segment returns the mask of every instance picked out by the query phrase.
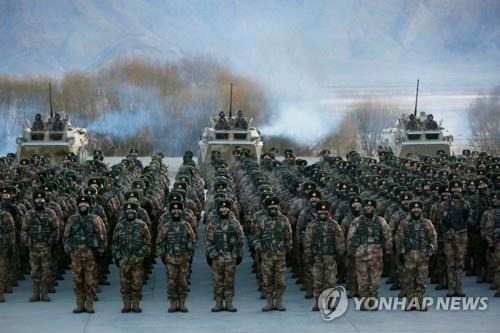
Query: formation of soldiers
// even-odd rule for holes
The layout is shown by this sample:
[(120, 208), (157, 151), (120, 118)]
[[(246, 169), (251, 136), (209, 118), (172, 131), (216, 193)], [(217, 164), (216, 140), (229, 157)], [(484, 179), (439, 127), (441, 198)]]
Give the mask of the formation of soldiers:
[(110, 167), (104, 163), (102, 153), (96, 150), (92, 160), (79, 165), (71, 154), (58, 168), (49, 166), (44, 157), (35, 155), (16, 164), (14, 153), (0, 158), (0, 302), (30, 272), (33, 283), (33, 293), (29, 301), (49, 301), (66, 269), (71, 268), (76, 304), (74, 313), (93, 312), (101, 285), (108, 285), (109, 265), (113, 263), (119, 268), (123, 313), (141, 312), (142, 289), (157, 257), (165, 264), (169, 312), (186, 312), (192, 261), (198, 238), (199, 222), (203, 223), (206, 261), (212, 269), (214, 304), (212, 311), (235, 311), (235, 271), (243, 260), (245, 244), (248, 248), (261, 297), (265, 301), (262, 311), (284, 311), (285, 275), (288, 266), (307, 299), (314, 299), (312, 310), (319, 311), (318, 298), (324, 290), (345, 282), (350, 297), (366, 297), (361, 309), (373, 309), (372, 303), (378, 296), (381, 275), (387, 276), (392, 290), (400, 290), (399, 296), (407, 298), (407, 310), (426, 310), (422, 303), (426, 290), (428, 276), (437, 289), (447, 289), (448, 297), (464, 297), (462, 274), (476, 275), (478, 283), (489, 283), (500, 297), (500, 157), (465, 150), (459, 157), (437, 156), (421, 156), (418, 161), (403, 159), (386, 152), (379, 152), (379, 161), (351, 152), (344, 158), (332, 156), (328, 150), (322, 151), (317, 162), (312, 164), (297, 158), (292, 150), (284, 150), (284, 160), (278, 160), (276, 148), (263, 153), (259, 164), (247, 149), (235, 148), (231, 161), (225, 161), (218, 152), (213, 152), (211, 162), (202, 178), (191, 152), (187, 152), (171, 186), (162, 153), (154, 153), (148, 166), (143, 166), (135, 149), (119, 163)]

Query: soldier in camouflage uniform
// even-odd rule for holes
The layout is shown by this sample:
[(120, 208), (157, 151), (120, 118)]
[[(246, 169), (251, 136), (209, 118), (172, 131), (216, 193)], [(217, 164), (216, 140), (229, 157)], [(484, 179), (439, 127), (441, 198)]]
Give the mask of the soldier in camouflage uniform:
[(423, 217), (423, 202), (419, 201), (412, 201), (409, 205), (410, 215), (401, 222), (396, 232), (395, 238), (396, 250), (402, 257), (401, 261), (404, 266), (405, 274), (400, 281), (405, 287), (406, 296), (410, 301), (405, 310), (418, 309), (416, 310), (427, 311), (423, 303), (423, 298), (426, 291), (426, 280), (428, 275), (429, 259), (435, 252), (437, 248), (437, 234), (431, 221)]
[(349, 253), (355, 256), (355, 262), (359, 297), (368, 297), (362, 305), (362, 309), (374, 306), (369, 303), (371, 297), (377, 298), (381, 274), (383, 267), (383, 253), (384, 247), (387, 254), (391, 254), (392, 250), (392, 236), (388, 225), (384, 218), (375, 215), (376, 200), (368, 199), (363, 201), (363, 214), (352, 222), (349, 230), (346, 242), (346, 247)]
[(82, 195), (77, 198), (78, 212), (69, 218), (64, 231), (63, 240), (65, 250), (71, 257), (71, 266), (73, 278), (73, 288), (76, 298), (76, 307), (72, 313), (81, 313), (85, 311), (89, 313), (94, 313), (93, 303), (97, 284), (96, 265), (105, 250), (106, 235), (100, 217), (92, 213), (92, 199), (90, 196)]
[(262, 218), (255, 222), (253, 237), (254, 246), (260, 259), (260, 266), (262, 274), (262, 291), (266, 299), (266, 304), (261, 310), (266, 312), (275, 309), (279, 311), (285, 311), (286, 309), (282, 303), (282, 299), (286, 286), (285, 282), (286, 262), (286, 253), (291, 250), (292, 244), (292, 233), (291, 226), (287, 217), (280, 212), (279, 207), (279, 198), (272, 196), (265, 199), (264, 204), (265, 210), (265, 214)]
[[(233, 305), (234, 289), (234, 282), (236, 266), (242, 261), (244, 240), (244, 236), (242, 228), (239, 222), (229, 213), (232, 205), (232, 200), (228, 199), (222, 199), (217, 202), (217, 213), (219, 218), (208, 222), (205, 231), (205, 244), (207, 261), (213, 270), (213, 282), (215, 301), (215, 306), (211, 309), (214, 312), (225, 310), (232, 312), (238, 311)], [(226, 302), (224, 308), (222, 302), (224, 297)]]
[(118, 222), (113, 232), (112, 245), (112, 249), (113, 257), (120, 271), (120, 290), (123, 300), (123, 304), (122, 313), (134, 312), (138, 313), (143, 311), (140, 307), (141, 294), (143, 283), (144, 273), (144, 269), (143, 265), (145, 257), (149, 256), (151, 249), (151, 236), (148, 228), (145, 222), (137, 218), (138, 203), (135, 201), (129, 201), (124, 204), (125, 217)]
[(326, 201), (321, 201), (316, 204), (315, 210), (317, 218), (307, 226), (304, 241), (304, 253), (307, 257), (312, 269), (314, 295), (316, 300), (312, 310), (319, 311), (318, 300), (321, 293), (326, 289), (335, 287), (337, 282), (337, 257), (342, 257), (345, 250), (345, 239), (344, 234), (338, 222), (329, 217), (330, 204)]
[(6, 286), (7, 282), (8, 272), (13, 268), (8, 265), (10, 257), (16, 244), (16, 230), (14, 220), (10, 213), (0, 208), (0, 303), (5, 302), (4, 293)]
[(442, 230), (444, 243), (444, 252), (446, 259), (448, 290), (447, 296), (450, 297), (456, 296), (461, 297), (465, 296), (463, 289), (461, 276), (464, 269), (465, 259), (465, 254), (467, 246), (467, 227), (471, 213), (469, 203), (462, 198), (461, 190), (462, 184), (459, 180), (454, 180), (449, 182), (448, 187), (451, 193), (451, 198), (445, 201), (441, 202), (441, 209), (437, 211), (435, 215), (435, 224), (440, 223), (439, 228)]
[(34, 207), (24, 216), (21, 235), (23, 244), (29, 248), (30, 256), (31, 275), (33, 283), (33, 294), (29, 302), (41, 301), (50, 301), (48, 294), (49, 284), (52, 278), (51, 267), (52, 261), (50, 257), (52, 250), (57, 243), (59, 232), (59, 226), (58, 219), (54, 211), (46, 207), (45, 194), (43, 190), (38, 189), (33, 192)]
[(493, 264), (494, 274), (494, 283), (496, 288), (495, 297), (500, 297), (500, 191), (490, 193), (492, 207), (483, 214), (483, 219), (482, 224), (484, 224), (484, 236), (487, 242), (489, 251), (491, 253), (494, 260)]
[(187, 312), (186, 301), (188, 289), (188, 279), (191, 259), (194, 251), (195, 235), (189, 223), (183, 217), (183, 204), (178, 201), (171, 201), (169, 204), (169, 211), (160, 216), (159, 231), (156, 244), (157, 248), (157, 252), (166, 266), (167, 292), (170, 303), (170, 307), (167, 312)]
[[(357, 296), (357, 282), (355, 264), (355, 260), (354, 255), (350, 253), (346, 253), (345, 257), (346, 275), (346, 287), (348, 290), (348, 297), (351, 298)], [(341, 223), (341, 227), (345, 237), (347, 236), (350, 226), (353, 221), (360, 216), (362, 208), (362, 201), (360, 197), (355, 196), (350, 199), (351, 207), (351, 212), (345, 216)]]

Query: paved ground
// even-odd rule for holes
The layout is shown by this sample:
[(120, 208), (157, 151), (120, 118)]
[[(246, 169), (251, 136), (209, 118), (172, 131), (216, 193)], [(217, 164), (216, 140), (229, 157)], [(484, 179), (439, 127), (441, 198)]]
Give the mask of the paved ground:
[[(431, 310), (425, 313), (397, 311), (360, 312), (354, 311), (352, 302), (347, 313), (331, 322), (323, 322), (319, 313), (310, 311), (312, 302), (303, 298), (303, 293), (287, 273), (288, 288), (284, 300), (289, 311), (264, 313), (260, 309), (264, 305), (258, 294), (255, 278), (251, 271), (251, 261), (247, 253), (237, 272), (235, 305), (239, 308), (237, 313), (211, 313), (212, 300), (211, 275), (210, 269), (206, 263), (202, 243), (198, 242), (193, 269), (191, 291), (188, 298), (189, 313), (183, 314), (179, 313), (169, 314), (166, 296), (165, 273), (163, 263), (156, 264), (150, 279), (144, 289), (143, 314), (120, 314), (121, 302), (117, 270), (115, 266), (111, 267), (111, 285), (102, 287), (99, 301), (95, 303), (96, 314), (75, 314), (71, 312), (75, 304), (71, 288), (71, 274), (67, 272), (65, 280), (61, 281), (56, 294), (51, 295), (52, 303), (28, 303), (32, 284), (30, 280), (22, 281), (12, 294), (6, 295), (7, 303), (0, 304), (0, 333), (21, 332), (107, 332), (215, 332), (219, 333), (228, 332), (246, 333), (251, 332), (349, 332), (500, 332), (500, 299), (490, 298), (488, 310), (480, 312), (468, 312), (464, 311), (446, 312)], [(494, 293), (484, 284), (475, 284), (473, 278), (465, 278), (465, 291), (471, 296), (490, 296)], [(398, 293), (389, 291), (386, 285), (382, 284), (381, 295), (395, 295)], [(178, 163), (170, 160), (171, 171), (176, 171)], [(445, 292), (437, 292), (433, 290), (429, 293), (433, 296), (443, 296)], [(198, 231), (201, 237), (203, 232), (201, 227)]]

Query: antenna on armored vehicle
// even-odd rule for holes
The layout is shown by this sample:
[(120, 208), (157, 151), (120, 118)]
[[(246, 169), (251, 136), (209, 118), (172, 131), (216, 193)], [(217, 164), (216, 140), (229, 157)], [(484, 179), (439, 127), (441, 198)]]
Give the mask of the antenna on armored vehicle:
[(53, 114), (52, 96), (51, 91), (51, 84), (49, 81), (49, 95), (50, 111), (50, 115), (52, 119), (54, 115)]
[(232, 97), (233, 83), (231, 83), (230, 86), (230, 97), (229, 114), (229, 119), (233, 118), (232, 117)]
[(414, 115), (417, 116), (417, 109), (418, 97), (419, 83), (419, 79), (417, 79), (416, 97), (415, 104)]

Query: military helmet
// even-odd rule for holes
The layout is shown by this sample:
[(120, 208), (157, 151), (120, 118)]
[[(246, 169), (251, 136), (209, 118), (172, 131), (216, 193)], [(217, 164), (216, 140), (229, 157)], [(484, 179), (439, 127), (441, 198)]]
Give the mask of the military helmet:
[(268, 196), (264, 201), (264, 205), (266, 208), (270, 206), (275, 205), (279, 206), (280, 202), (279, 198), (276, 196)]
[(78, 206), (81, 203), (86, 203), (90, 205), (94, 204), (93, 203), (93, 200), (91, 196), (87, 195), (79, 195), (76, 200)]
[(363, 206), (370, 206), (374, 208), (378, 207), (377, 206), (377, 201), (373, 199), (366, 199), (364, 200), (363, 201)]
[(322, 200), (323, 201), (319, 201), (315, 206), (315, 210), (318, 211), (329, 211), (330, 209), (330, 203), (328, 201)]
[(226, 208), (231, 209), (233, 203), (231, 199), (227, 198), (223, 199), (219, 199), (217, 202), (217, 209)]
[(413, 198), (413, 193), (406, 191), (402, 191), (399, 196), (399, 200), (400, 202), (405, 201), (411, 201)]
[(416, 200), (412, 201), (411, 201), (409, 205), (409, 209), (412, 210), (414, 208), (419, 208), (423, 209), (424, 205), (423, 205), (422, 201)]
[(46, 194), (44, 190), (40, 188), (37, 188), (33, 193), (33, 200), (43, 198), (41, 199), (46, 199)]
[(354, 196), (350, 198), (350, 205), (353, 205), (355, 203), (360, 203), (361, 205), (362, 201), (361, 198), (358, 196)]
[(175, 209), (184, 210), (183, 203), (179, 201), (170, 201), (169, 204), (169, 210), (171, 211)]
[(123, 206), (124, 210), (133, 210), (137, 211), (139, 207), (139, 205), (137, 201), (126, 201)]
[(309, 192), (308, 197), (309, 199), (314, 198), (322, 199), (321, 198), (321, 193), (318, 191), (314, 190), (314, 191)]

